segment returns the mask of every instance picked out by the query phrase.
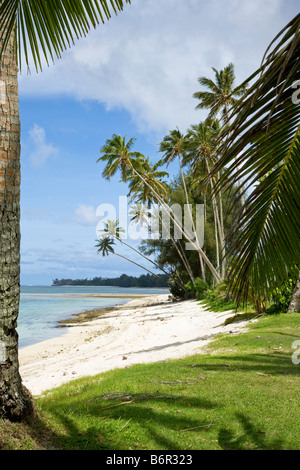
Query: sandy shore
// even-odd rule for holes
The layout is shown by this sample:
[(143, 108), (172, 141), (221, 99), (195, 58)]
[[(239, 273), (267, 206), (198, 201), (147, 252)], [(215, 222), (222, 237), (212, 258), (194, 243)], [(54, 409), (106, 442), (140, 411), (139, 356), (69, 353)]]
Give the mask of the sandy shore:
[(183, 357), (197, 353), (217, 334), (239, 332), (248, 322), (241, 322), (224, 326), (225, 319), (233, 315), (232, 312), (217, 313), (208, 311), (194, 301), (170, 302), (167, 295), (167, 294), (136, 298), (121, 306), (92, 312), (92, 315), (80, 316), (70, 321), (64, 335), (30, 346), (20, 349), (19, 354), (21, 376), (24, 384), (35, 397), (44, 392), (76, 378), (93, 375), (116, 368), (121, 368), (140, 363), (148, 363)]

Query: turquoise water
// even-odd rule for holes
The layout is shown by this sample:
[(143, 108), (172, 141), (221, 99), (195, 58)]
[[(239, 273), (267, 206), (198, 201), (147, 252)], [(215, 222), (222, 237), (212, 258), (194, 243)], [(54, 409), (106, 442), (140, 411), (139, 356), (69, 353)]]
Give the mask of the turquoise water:
[[(156, 294), (167, 293), (168, 289), (157, 289), (123, 288), (104, 286), (95, 287), (81, 286), (23, 286), (21, 289), (20, 306), (18, 322), (19, 346), (21, 348), (30, 345), (65, 334), (66, 330), (63, 328), (56, 328), (59, 321), (70, 318), (71, 315), (96, 308), (112, 307), (116, 305), (121, 305), (131, 300), (127, 298), (105, 298), (89, 297), (88, 294), (95, 294), (99, 293), (106, 294)], [(75, 297), (73, 294), (84, 294), (84, 296)]]

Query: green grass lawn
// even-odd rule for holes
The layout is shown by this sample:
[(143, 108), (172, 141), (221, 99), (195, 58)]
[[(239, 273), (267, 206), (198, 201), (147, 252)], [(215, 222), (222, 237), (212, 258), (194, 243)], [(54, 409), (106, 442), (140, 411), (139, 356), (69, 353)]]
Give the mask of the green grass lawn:
[(250, 324), (248, 332), (236, 335), (228, 334), (218, 338), (199, 354), (183, 359), (129, 367), (125, 369), (112, 371), (96, 376), (77, 380), (50, 392), (36, 401), (40, 416), (37, 422), (23, 426), (0, 421), (0, 448), (47, 448), (101, 450), (147, 450), (220, 450), (224, 449), (247, 450), (299, 450), (300, 421), (299, 406), (300, 365), (294, 364), (292, 358), (294, 341), (300, 339), (300, 314), (282, 314), (263, 317)]

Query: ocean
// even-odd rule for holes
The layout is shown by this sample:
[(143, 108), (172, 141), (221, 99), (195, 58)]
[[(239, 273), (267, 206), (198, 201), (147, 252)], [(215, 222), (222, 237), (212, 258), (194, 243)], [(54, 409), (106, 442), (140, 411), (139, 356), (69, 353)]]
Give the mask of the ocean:
[[(163, 294), (168, 293), (168, 289), (162, 289), (150, 288), (146, 289), (138, 288), (124, 288), (104, 286), (95, 287), (83, 286), (21, 286), (20, 305), (17, 330), (19, 335), (19, 349), (66, 333), (65, 328), (57, 328), (58, 322), (69, 318), (74, 314), (98, 308), (113, 307), (117, 305), (121, 305), (131, 300), (127, 298), (102, 298), (90, 296), (88, 294), (112, 294), (116, 295), (143, 294)], [(73, 295), (75, 294), (82, 294), (79, 296)]]

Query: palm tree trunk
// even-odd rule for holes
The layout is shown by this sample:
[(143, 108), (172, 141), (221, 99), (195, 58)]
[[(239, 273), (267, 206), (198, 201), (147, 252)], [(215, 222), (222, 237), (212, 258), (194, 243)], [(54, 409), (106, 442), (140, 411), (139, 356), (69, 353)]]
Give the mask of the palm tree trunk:
[[(223, 233), (224, 253), (222, 259), (222, 279), (225, 279), (226, 275), (226, 268), (227, 264), (226, 257), (225, 235), (224, 226), (223, 204), (222, 199), (222, 193), (220, 189), (218, 193), (219, 205), (220, 222), (221, 230), (222, 235)], [(218, 172), (218, 179), (220, 178)]]
[(300, 270), (299, 273), (299, 277), (295, 287), (294, 290), (291, 301), (290, 302), (288, 310), (289, 313), (296, 312), (294, 313), (299, 312), (300, 314)]
[[(195, 234), (195, 237), (197, 245), (199, 245), (199, 242), (195, 226), (190, 207), (188, 195), (186, 186), (185, 179), (182, 166), (181, 159), (180, 155), (178, 153), (178, 158), (180, 167), (181, 175), (182, 180), (185, 194), (187, 205), (192, 226), (193, 229)], [(199, 252), (198, 254), (199, 258), (200, 268), (203, 280), (206, 281), (205, 275), (204, 264), (203, 260)]]
[(219, 273), (220, 270), (220, 261), (219, 246), (219, 242), (218, 229), (216, 213), (214, 205), (214, 202), (213, 205), (214, 223), (215, 230), (215, 234), (216, 252), (216, 260), (217, 268), (216, 268)]
[[(191, 268), (189, 264), (183, 248), (182, 247), (180, 243), (179, 244), (180, 248), (178, 247), (176, 242), (172, 234), (170, 234), (170, 238), (173, 245), (178, 253), (191, 280), (193, 285), (194, 285), (195, 281), (195, 279)], [(163, 219), (157, 211), (155, 208), (155, 210), (156, 214), (161, 223), (163, 227), (167, 229)]]
[[(245, 209), (245, 197), (243, 187), (243, 185), (240, 178), (238, 180), (239, 189), (241, 204), (244, 213)], [(225, 123), (230, 129), (230, 121), (228, 109), (227, 105), (225, 105), (226, 109), (225, 113), (226, 119), (226, 123)], [(229, 132), (228, 136), (230, 139), (232, 132)], [(238, 171), (238, 168), (236, 168), (236, 171)], [(236, 163), (236, 159), (235, 157), (235, 161)]]
[(132, 260), (131, 260), (123, 255), (120, 254), (114, 251), (112, 252), (119, 257), (120, 257), (128, 261), (145, 270), (152, 275), (153, 275), (162, 281), (167, 285), (168, 285), (167, 281), (166, 281), (159, 276), (154, 273), (148, 269), (141, 265), (137, 263)]
[(19, 307), (20, 285), (20, 127), (18, 93), (18, 70), (16, 62), (16, 55), (14, 45), (14, 37), (12, 37), (0, 64), (0, 117), (1, 121), (0, 134), (1, 141), (0, 146), (0, 414), (14, 421), (20, 421), (27, 415), (32, 413), (33, 409), (32, 401), (28, 391), (23, 387), (19, 371), (17, 322)]
[(120, 243), (126, 246), (134, 251), (141, 256), (146, 260), (151, 263), (161, 271), (165, 274), (169, 276), (169, 273), (168, 273), (154, 261), (149, 258), (142, 253), (138, 250), (136, 249), (132, 246), (123, 241), (124, 240), (120, 238), (116, 238), (120, 241)]
[[(217, 230), (219, 235), (221, 247), (221, 257), (222, 259), (221, 264), (222, 266), (221, 279), (224, 279), (225, 275), (224, 261), (225, 259), (225, 237), (223, 227), (223, 223), (221, 223), (220, 218), (219, 211), (216, 199), (215, 192), (212, 179), (210, 177), (211, 188), (212, 198), (213, 208), (215, 216), (215, 219), (217, 223)], [(210, 176), (210, 168), (208, 162), (206, 158), (206, 164), (208, 173)], [(216, 242), (217, 244), (217, 239)]]

